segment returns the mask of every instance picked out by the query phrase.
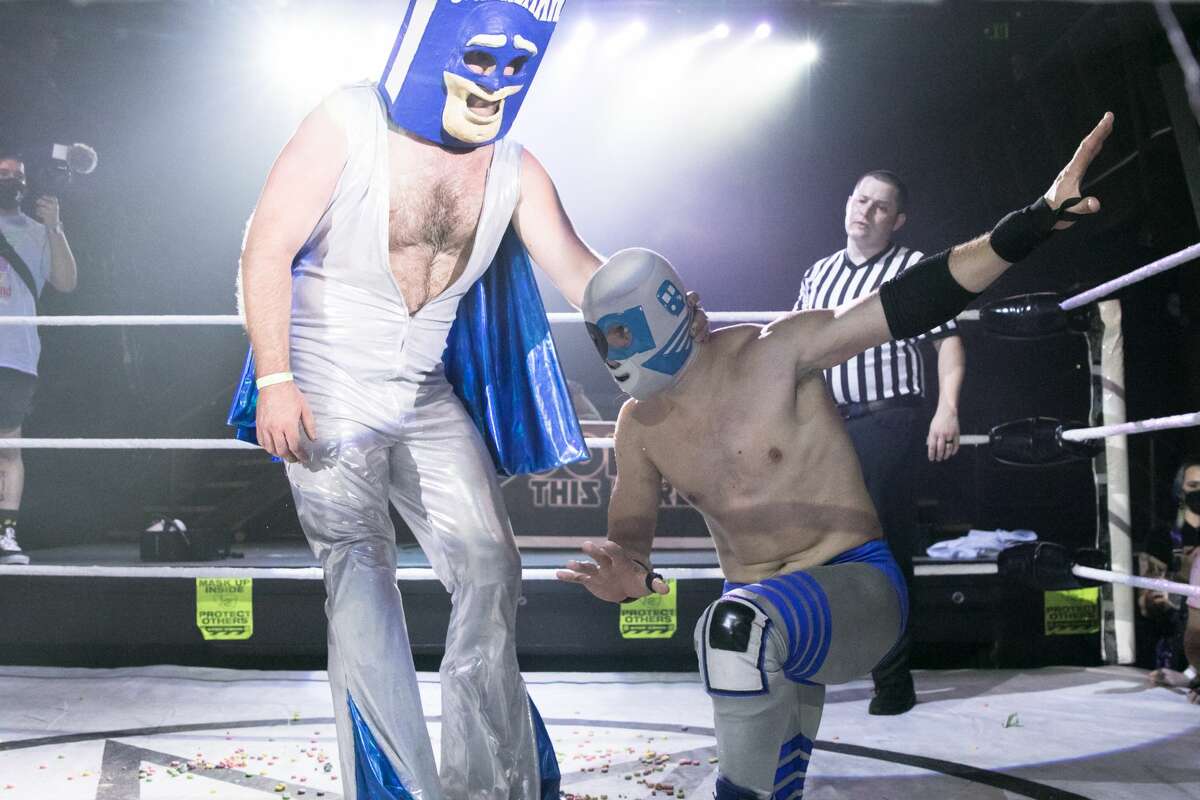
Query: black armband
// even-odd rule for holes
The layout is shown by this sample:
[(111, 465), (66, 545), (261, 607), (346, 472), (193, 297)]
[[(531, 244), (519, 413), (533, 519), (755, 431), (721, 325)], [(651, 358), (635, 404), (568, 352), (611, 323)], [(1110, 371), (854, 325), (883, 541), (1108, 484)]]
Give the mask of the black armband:
[(897, 340), (911, 338), (925, 333), (956, 316), (979, 295), (962, 287), (952, 275), (949, 268), (950, 250), (923, 259), (894, 279), (886, 282), (879, 288), (879, 295), (892, 337)]
[(1015, 263), (1025, 258), (1038, 246), (1050, 238), (1059, 220), (1079, 220), (1083, 215), (1072, 213), (1069, 209), (1082, 202), (1083, 198), (1070, 198), (1056, 210), (1050, 207), (1043, 196), (1026, 208), (1010, 213), (998, 222), (991, 233), (989, 243), (996, 254), (1009, 263)]

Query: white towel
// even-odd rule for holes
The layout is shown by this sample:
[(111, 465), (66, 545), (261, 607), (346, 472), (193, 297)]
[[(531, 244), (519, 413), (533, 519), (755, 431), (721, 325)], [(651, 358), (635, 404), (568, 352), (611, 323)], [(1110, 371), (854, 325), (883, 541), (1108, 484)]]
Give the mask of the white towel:
[(928, 557), (944, 560), (972, 560), (994, 558), (1004, 549), (1018, 544), (1037, 541), (1037, 534), (1029, 530), (1018, 530), (1010, 531), (998, 529), (989, 531), (979, 530), (970, 530), (966, 536), (951, 540), (938, 542), (927, 549)]

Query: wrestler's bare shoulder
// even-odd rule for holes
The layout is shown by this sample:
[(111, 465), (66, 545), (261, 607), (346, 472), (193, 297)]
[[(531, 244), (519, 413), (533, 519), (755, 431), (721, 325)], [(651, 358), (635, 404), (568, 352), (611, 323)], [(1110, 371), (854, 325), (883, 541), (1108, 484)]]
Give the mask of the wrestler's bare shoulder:
[(521, 183), (523, 191), (529, 188), (540, 190), (553, 190), (553, 183), (548, 171), (532, 151), (523, 147), (521, 155)]

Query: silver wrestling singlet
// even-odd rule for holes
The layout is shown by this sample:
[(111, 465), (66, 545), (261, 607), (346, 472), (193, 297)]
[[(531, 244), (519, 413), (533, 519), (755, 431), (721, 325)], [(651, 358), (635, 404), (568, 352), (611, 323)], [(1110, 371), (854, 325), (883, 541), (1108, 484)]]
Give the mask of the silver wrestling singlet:
[[(412, 797), (421, 800), (527, 800), (539, 797), (539, 775), (528, 699), (516, 659), (514, 627), (521, 582), (520, 561), (489, 453), (443, 375), (441, 359), (460, 298), (489, 266), (519, 200), (520, 145), (496, 141), (475, 242), (465, 274), (415, 314), (410, 314), (389, 266), (387, 239), (390, 179), (387, 118), (374, 86), (359, 84), (328, 98), (325, 106), (347, 133), (349, 156), (331, 201), (295, 266), (290, 340), (292, 372), (315, 415), (318, 439), (310, 444), (310, 463), (286, 465), (300, 521), (325, 574), (329, 628), (329, 662), (345, 795), (350, 800)], [(394, 504), (416, 536), (440, 580), (452, 594), (453, 607), (442, 666), (442, 752), (440, 781), (426, 727), (395, 574), (396, 551), (388, 504)]]

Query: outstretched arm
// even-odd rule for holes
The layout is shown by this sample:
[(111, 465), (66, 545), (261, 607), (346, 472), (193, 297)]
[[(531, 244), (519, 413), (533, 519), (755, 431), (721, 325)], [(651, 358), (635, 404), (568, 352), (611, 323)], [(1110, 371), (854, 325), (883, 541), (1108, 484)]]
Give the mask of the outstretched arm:
[[(521, 181), (521, 196), (513, 217), (514, 226), (534, 261), (548, 276), (571, 305), (580, 308), (587, 283), (602, 264), (602, 258), (582, 241), (563, 207), (552, 178), (536, 158), (527, 149), (522, 156)], [(699, 306), (700, 298), (695, 292), (688, 292), (688, 303), (698, 310), (691, 329), (692, 334), (703, 341), (709, 334), (707, 316)]]
[(1064, 207), (1064, 203), (1077, 199), (1084, 174), (1112, 129), (1113, 115), (1107, 112), (1097, 126), (1084, 138), (1073, 156), (1043, 196), (1044, 205), (1038, 204), (1004, 218), (991, 233), (921, 261), (897, 278), (884, 284), (879, 290), (833, 310), (801, 312), (786, 315), (765, 328), (763, 336), (778, 336), (797, 360), (797, 369), (803, 372), (835, 365), (865, 350), (891, 340), (919, 335), (954, 316), (1009, 268), (1049, 235), (1050, 231), (1070, 227), (1072, 217), (1099, 212), (1099, 200), (1090, 196)]
[[(618, 473), (609, 504), (607, 541), (600, 544), (585, 542), (582, 549), (594, 562), (568, 561), (567, 569), (556, 572), (558, 579), (581, 584), (600, 599), (616, 602), (649, 594), (646, 578), (650, 568), (650, 555), (655, 531), (662, 475), (642, 450), (637, 422), (632, 419), (633, 400), (622, 407), (617, 424), (615, 454), (617, 459)], [(662, 579), (654, 579), (653, 591), (664, 595), (669, 589)]]

